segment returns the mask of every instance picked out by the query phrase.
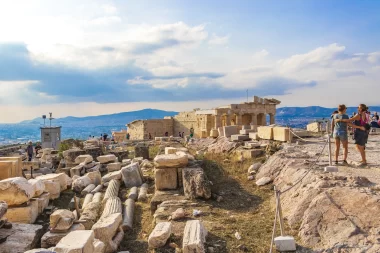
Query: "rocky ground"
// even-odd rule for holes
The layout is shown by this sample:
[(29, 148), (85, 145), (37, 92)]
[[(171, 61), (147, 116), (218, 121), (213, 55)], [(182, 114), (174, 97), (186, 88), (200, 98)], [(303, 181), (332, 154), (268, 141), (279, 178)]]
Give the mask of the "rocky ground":
[[(298, 236), (298, 243), (303, 246), (299, 250), (313, 252), (380, 252), (380, 222), (376, 214), (380, 207), (379, 183), (380, 177), (380, 164), (378, 152), (380, 148), (380, 136), (370, 135), (367, 147), (367, 158), (369, 165), (364, 168), (357, 167), (357, 162), (361, 159), (350, 139), (348, 160), (349, 166), (338, 165), (339, 172), (326, 173), (322, 170), (329, 164), (327, 148), (321, 153), (324, 143), (315, 143), (321, 139), (307, 139), (311, 142), (301, 142), (297, 145), (293, 144), (285, 144), (283, 150), (275, 153), (260, 169), (255, 179), (270, 177), (275, 185), (282, 191), (281, 200), (285, 219), (291, 228), (288, 232)], [(320, 159), (314, 164), (319, 155)]]
[[(360, 158), (350, 139), (348, 162), (349, 166), (338, 165), (339, 172), (324, 172), (324, 167), (329, 165), (328, 150), (322, 137), (316, 137), (299, 140), (295, 143), (282, 143), (263, 140), (256, 143), (231, 142), (226, 138), (191, 140), (185, 150), (182, 143), (176, 141), (149, 143), (149, 156), (153, 158), (164, 151), (166, 146), (188, 151), (189, 162), (185, 167), (202, 169), (207, 177), (204, 181), (211, 190), (206, 192), (201, 184), (196, 186), (206, 198), (186, 199), (186, 190), (180, 187), (171, 191), (157, 191), (157, 160), (153, 167), (152, 161), (144, 161), (139, 166), (149, 187), (146, 201), (136, 201), (133, 218), (133, 228), (126, 231), (117, 251), (128, 251), (132, 253), (158, 252), (163, 253), (177, 253), (181, 252), (185, 224), (191, 220), (201, 220), (208, 232), (204, 251), (210, 253), (245, 252), (268, 252), (270, 247), (274, 214), (274, 185), (281, 193), (281, 202), (285, 223), (285, 233), (295, 237), (297, 244), (297, 252), (380, 252), (380, 221), (377, 216), (380, 205), (380, 161), (378, 154), (380, 147), (380, 136), (371, 135), (366, 149), (367, 153), (368, 166), (361, 168), (356, 165)], [(171, 221), (172, 226), (171, 235), (164, 246), (154, 249), (149, 247), (149, 237), (157, 223)], [(75, 187), (61, 192), (61, 196), (50, 204), (57, 208), (66, 209), (74, 193)], [(132, 146), (121, 152), (116, 152), (117, 159), (133, 158), (138, 149)], [(128, 197), (129, 189), (122, 185), (117, 194), (123, 204)], [(77, 158), (84, 154), (72, 151), (72, 158), (64, 154), (66, 164), (76, 163)], [(90, 161), (90, 165), (98, 168), (96, 162)], [(49, 223), (48, 216), (40, 222)], [(174, 219), (174, 210), (180, 219)], [(183, 208), (183, 213), (178, 213), (178, 208)], [(242, 154), (252, 154), (251, 158)], [(277, 227), (276, 235), (280, 234)], [(96, 151), (92, 156), (98, 156)]]

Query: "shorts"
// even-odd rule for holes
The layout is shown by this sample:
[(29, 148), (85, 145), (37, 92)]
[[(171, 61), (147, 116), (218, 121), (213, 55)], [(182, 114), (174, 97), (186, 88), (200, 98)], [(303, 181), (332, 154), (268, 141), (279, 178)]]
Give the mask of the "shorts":
[(357, 145), (361, 146), (365, 146), (366, 142), (367, 144), (368, 137), (368, 133), (364, 131), (355, 131), (354, 138), (356, 146)]
[(336, 139), (340, 139), (340, 141), (347, 141), (348, 139), (348, 133), (346, 132), (334, 132), (333, 134), (333, 138)]

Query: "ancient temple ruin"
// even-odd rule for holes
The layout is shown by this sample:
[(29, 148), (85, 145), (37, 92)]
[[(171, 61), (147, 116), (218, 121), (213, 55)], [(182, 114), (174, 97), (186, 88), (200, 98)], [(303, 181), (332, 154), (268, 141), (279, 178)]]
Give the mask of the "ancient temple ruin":
[[(132, 139), (146, 139), (168, 135), (171, 136), (188, 135), (193, 131), (194, 137), (203, 138), (211, 136), (216, 137), (221, 134), (221, 128), (227, 126), (236, 126), (241, 130), (245, 126), (250, 126), (249, 128), (254, 129), (258, 126), (264, 126), (268, 124), (275, 124), (276, 106), (281, 102), (275, 99), (267, 99), (254, 96), (253, 101), (237, 104), (233, 104), (205, 110), (195, 109), (189, 112), (181, 112), (177, 115), (173, 117), (166, 117), (163, 119), (137, 120), (127, 123), (128, 131)], [(269, 116), (269, 122), (267, 122), (267, 116)]]

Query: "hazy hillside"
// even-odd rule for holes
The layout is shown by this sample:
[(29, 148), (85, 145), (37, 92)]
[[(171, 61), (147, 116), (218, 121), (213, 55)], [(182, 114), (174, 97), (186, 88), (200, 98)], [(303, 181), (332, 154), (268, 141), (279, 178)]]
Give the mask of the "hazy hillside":
[[(104, 125), (124, 125), (134, 120), (139, 119), (159, 119), (165, 116), (173, 116), (179, 113), (172, 111), (167, 111), (152, 109), (142, 109), (144, 110), (126, 112), (106, 115), (93, 116), (85, 117), (70, 117), (72, 116), (67, 117), (54, 119), (52, 124), (56, 125), (81, 124)], [(19, 124), (43, 124), (43, 118), (35, 118), (37, 119), (23, 121)], [(46, 120), (46, 124), (49, 125), (49, 120)]]
[[(332, 113), (334, 111), (338, 109), (336, 108), (327, 108), (316, 106), (312, 106), (308, 107), (285, 107), (277, 109), (277, 115), (275, 116), (286, 117), (314, 117), (312, 118), (319, 117), (329, 117)], [(357, 107), (348, 107), (347, 113), (350, 115), (354, 112), (357, 112)], [(380, 106), (374, 106), (370, 107), (370, 112), (380, 112)]]

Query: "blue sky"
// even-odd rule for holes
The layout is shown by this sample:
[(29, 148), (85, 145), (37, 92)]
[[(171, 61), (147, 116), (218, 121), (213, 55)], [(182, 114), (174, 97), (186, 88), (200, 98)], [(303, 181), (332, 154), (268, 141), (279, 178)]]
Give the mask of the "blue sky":
[(135, 110), (149, 107), (170, 110), (190, 110), (194, 108), (209, 108), (229, 103), (238, 103), (246, 100), (246, 89), (250, 96), (256, 95), (276, 98), (282, 101), (282, 106), (306, 106), (310, 105), (335, 106), (341, 102), (351, 106), (360, 103), (379, 105), (376, 93), (369, 91), (378, 89), (380, 66), (380, 1), (160, 1), (96, 1), (84, 0), (50, 1), (46, 0), (0, 1), (0, 108), (4, 113), (0, 122), (16, 122), (53, 111), (57, 117), (94, 115)]

